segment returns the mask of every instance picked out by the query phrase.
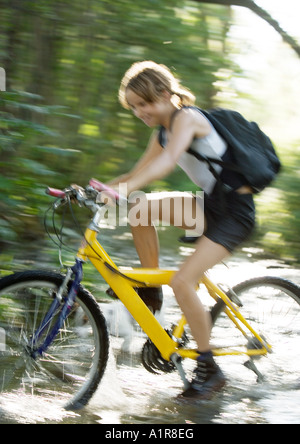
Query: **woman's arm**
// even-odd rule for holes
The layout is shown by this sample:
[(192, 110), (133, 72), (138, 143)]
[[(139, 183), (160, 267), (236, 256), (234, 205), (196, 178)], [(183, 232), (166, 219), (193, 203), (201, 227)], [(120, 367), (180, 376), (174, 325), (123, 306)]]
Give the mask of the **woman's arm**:
[[(200, 138), (207, 136), (211, 130), (210, 123), (197, 111), (189, 109), (185, 109), (178, 113), (175, 117), (172, 130), (168, 137), (168, 142), (165, 148), (161, 150), (160, 154), (149, 158), (148, 162), (142, 163), (139, 166), (128, 179), (127, 184), (128, 195), (134, 191), (142, 188), (155, 180), (161, 179), (169, 174), (175, 169), (177, 162), (180, 157), (189, 147), (195, 137)], [(156, 144), (160, 146), (157, 139)]]

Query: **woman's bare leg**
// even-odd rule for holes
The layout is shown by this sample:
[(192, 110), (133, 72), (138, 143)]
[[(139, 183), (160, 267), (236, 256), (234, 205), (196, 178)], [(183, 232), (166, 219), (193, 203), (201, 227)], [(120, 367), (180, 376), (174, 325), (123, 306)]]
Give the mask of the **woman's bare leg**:
[[(226, 381), (222, 371), (214, 361), (210, 346), (211, 322), (210, 314), (205, 309), (196, 292), (197, 285), (206, 270), (214, 266), (230, 254), (223, 246), (212, 241), (203, 235), (199, 240), (194, 253), (188, 258), (175, 275), (170, 283), (178, 303), (186, 318), (200, 353), (191, 383), (189, 388), (182, 393), (179, 398), (208, 399), (217, 391), (223, 387)], [(148, 201), (144, 200), (144, 210), (148, 211), (149, 219), (147, 226), (136, 226), (132, 228), (135, 243), (139, 256), (144, 267), (158, 267), (158, 255), (159, 251), (156, 231), (151, 220), (165, 220), (166, 212), (162, 212), (162, 203), (169, 200), (157, 199), (154, 203), (159, 204), (156, 210), (151, 208)], [(183, 212), (184, 206), (180, 207), (180, 198), (173, 202), (173, 207), (169, 205), (170, 210), (167, 216), (169, 224), (178, 225), (178, 215), (176, 209)], [(199, 209), (196, 200), (190, 196), (187, 201), (191, 204), (192, 213)], [(190, 223), (186, 224), (186, 218), (182, 223), (182, 229), (194, 229), (199, 227), (192, 227)], [(200, 212), (200, 216), (203, 220), (203, 230), (204, 228), (204, 214)]]
[(131, 227), (132, 231), (135, 247), (137, 251), (142, 267), (147, 268), (159, 268), (159, 242), (157, 233), (156, 229), (154, 225), (144, 226)]
[(209, 313), (207, 313), (200, 300), (196, 292), (196, 287), (198, 282), (206, 271), (228, 256), (229, 252), (222, 246), (203, 236), (199, 241), (195, 252), (188, 258), (179, 271), (174, 277), (171, 283), (176, 299), (184, 314), (190, 327), (193, 336), (197, 343), (198, 350), (205, 353), (211, 349), (209, 344), (211, 329), (211, 321)]
[[(187, 259), (173, 279), (171, 285), (178, 303), (184, 314), (191, 329), (192, 334), (198, 345), (199, 351), (205, 352), (210, 349), (209, 342), (211, 327), (210, 317), (203, 306), (196, 292), (197, 284), (205, 272), (229, 255), (229, 252), (222, 246), (202, 236), (197, 244), (196, 251)], [(152, 222), (154, 220), (160, 220), (185, 229), (192, 229), (196, 228), (192, 224), (198, 210), (198, 218), (202, 216), (204, 226), (204, 217), (201, 213), (201, 209), (197, 208), (197, 203), (193, 196), (184, 193), (185, 207), (183, 203), (183, 196), (176, 193), (168, 193), (166, 197), (161, 193), (149, 195), (147, 199), (144, 194), (139, 202), (139, 213), (145, 212), (149, 215), (145, 226), (133, 224), (132, 229), (134, 241), (141, 263), (143, 267), (159, 267), (159, 244), (156, 229)], [(181, 222), (177, 212), (183, 212), (188, 206), (191, 210), (191, 215), (190, 219), (185, 216)]]

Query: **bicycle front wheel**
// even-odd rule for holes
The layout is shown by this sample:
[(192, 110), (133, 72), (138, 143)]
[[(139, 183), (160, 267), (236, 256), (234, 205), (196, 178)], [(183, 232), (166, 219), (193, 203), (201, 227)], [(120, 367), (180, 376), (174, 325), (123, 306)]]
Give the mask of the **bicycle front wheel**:
[[(39, 358), (33, 357), (32, 348), (32, 339), (44, 319), (64, 279), (63, 275), (42, 271), (32, 271), (16, 274), (6, 277), (0, 281), (0, 329), (2, 336), (2, 341), (0, 351), (0, 398), (4, 399), (12, 395), (41, 397), (64, 406), (65, 408), (77, 410), (87, 404), (95, 391), (103, 375), (108, 357), (108, 335), (105, 320), (101, 313), (98, 305), (90, 293), (81, 287), (79, 291), (74, 305), (64, 324), (48, 349)], [(60, 308), (49, 321), (47, 327), (39, 337), (37, 346), (42, 344), (56, 322), (60, 312)]]
[[(244, 306), (239, 309), (242, 315), (254, 329), (271, 347), (271, 352), (264, 356), (256, 358), (259, 371), (273, 384), (290, 384), (299, 383), (300, 373), (300, 349), (299, 345), (300, 331), (300, 287), (287, 280), (277, 277), (260, 277), (243, 282), (232, 288)], [(217, 337), (228, 338), (230, 345), (241, 345), (241, 340), (248, 350), (262, 347), (251, 333), (247, 332), (248, 336), (244, 338), (226, 315), (222, 311), (214, 321), (213, 336)]]

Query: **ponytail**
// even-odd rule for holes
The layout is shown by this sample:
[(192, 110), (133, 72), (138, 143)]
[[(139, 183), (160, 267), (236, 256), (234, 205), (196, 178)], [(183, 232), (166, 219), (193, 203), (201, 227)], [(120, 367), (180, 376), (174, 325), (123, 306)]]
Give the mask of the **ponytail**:
[(119, 93), (119, 98), (120, 102), (124, 108), (129, 109), (129, 105), (126, 98), (126, 93), (127, 89), (130, 89), (146, 101), (152, 103), (158, 100), (163, 92), (167, 91), (172, 95), (172, 99), (176, 106), (193, 105), (195, 102), (195, 97), (188, 89), (181, 86), (179, 80), (175, 78), (171, 71), (166, 66), (149, 61), (140, 62), (134, 63), (125, 74), (121, 82)]
[(196, 100), (194, 95), (186, 88), (182, 87), (179, 84), (179, 88), (175, 90), (174, 88), (172, 92), (174, 94), (173, 95), (177, 97), (179, 99), (179, 103), (178, 104), (180, 107), (185, 106), (189, 106), (194, 105), (195, 101)]

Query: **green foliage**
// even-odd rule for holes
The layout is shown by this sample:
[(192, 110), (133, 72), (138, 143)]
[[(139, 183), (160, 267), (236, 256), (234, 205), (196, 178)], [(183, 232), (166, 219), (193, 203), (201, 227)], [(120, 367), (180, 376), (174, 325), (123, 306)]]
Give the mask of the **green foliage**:
[(125, 71), (135, 60), (150, 59), (171, 66), (188, 86), (200, 97), (204, 106), (210, 104), (215, 91), (213, 84), (217, 70), (231, 66), (223, 47), (225, 37), (223, 31), (224, 8), (199, 8), (186, 1), (182, 10), (182, 3), (178, 1), (159, 2), (142, 0), (136, 3), (123, 0), (116, 2), (92, 0), (88, 3), (79, 1), (51, 1), (33, 2), (27, 0), (7, 2), (1, 12), (0, 25), (3, 32), (0, 41), (0, 65), (6, 68), (8, 92), (1, 94), (0, 113), (0, 191), (1, 209), (0, 224), (2, 241), (30, 239), (42, 236), (42, 228), (39, 217), (48, 202), (43, 190), (48, 186), (64, 187), (71, 182), (85, 183), (93, 175), (105, 181), (130, 168), (137, 159), (146, 145), (150, 132), (127, 112), (123, 111), (117, 99), (119, 83)]
[(300, 155), (299, 146), (293, 145), (289, 148), (285, 148), (284, 157), (284, 166), (276, 182), (274, 187), (268, 189), (257, 198), (257, 206), (259, 217), (259, 223), (256, 235), (258, 243), (264, 245), (266, 250), (289, 261), (296, 261), (300, 264), (300, 212), (299, 208), (300, 178), (299, 159)]
[[(47, 186), (62, 187), (75, 182), (85, 185), (90, 177), (97, 177), (104, 182), (132, 167), (145, 148), (151, 131), (121, 107), (117, 99), (120, 80), (130, 65), (137, 60), (151, 59), (171, 67), (185, 86), (189, 87), (198, 98), (198, 106), (211, 107), (223, 86), (225, 77), (229, 78), (239, 70), (230, 59), (230, 47), (227, 34), (232, 21), (230, 8), (180, 0), (141, 0), (137, 2), (98, 0), (81, 1), (77, 0), (43, 0), (35, 3), (30, 0), (4, 0), (1, 7), (0, 26), (0, 66), (5, 68), (8, 91), (0, 95), (0, 244), (45, 239), (41, 216), (50, 203), (44, 192)], [(293, 179), (297, 180), (299, 192), (299, 173), (292, 167), (299, 159), (299, 153), (293, 155), (291, 150), (289, 170), (283, 175), (280, 190), (284, 189), (285, 211), (278, 218), (272, 232), (281, 234), (289, 246), (298, 234), (300, 217), (297, 205), (297, 193)], [(193, 191), (193, 187), (184, 174), (176, 172), (167, 179), (150, 187)], [(269, 227), (268, 218), (274, 210), (273, 199), (256, 236), (258, 242), (265, 242), (264, 228)], [(278, 191), (276, 203), (283, 199)], [(278, 251), (273, 239), (273, 251)], [(268, 209), (263, 202), (261, 208)]]
[[(58, 180), (63, 173), (63, 168), (59, 169), (58, 153), (69, 154), (59, 146), (51, 147), (46, 144), (51, 140), (59, 144), (61, 137), (57, 132), (48, 128), (42, 121), (58, 114), (62, 119), (63, 111), (61, 107), (41, 105), (41, 96), (25, 92), (10, 91), (1, 93), (0, 130), (0, 213), (1, 242), (16, 240), (34, 239), (41, 234), (41, 225), (39, 219), (40, 212), (44, 210), (48, 204), (48, 200), (45, 195), (48, 180)], [(36, 145), (37, 141), (46, 143), (42, 146)]]

